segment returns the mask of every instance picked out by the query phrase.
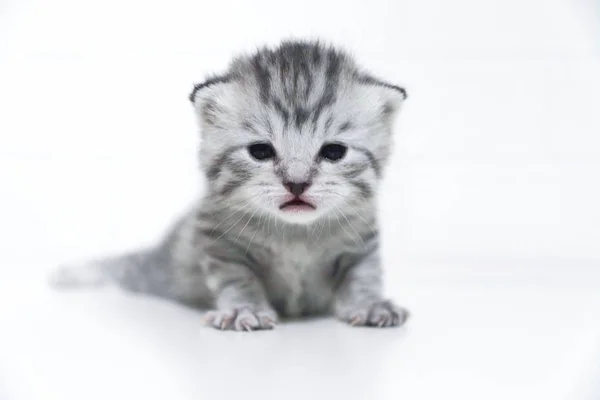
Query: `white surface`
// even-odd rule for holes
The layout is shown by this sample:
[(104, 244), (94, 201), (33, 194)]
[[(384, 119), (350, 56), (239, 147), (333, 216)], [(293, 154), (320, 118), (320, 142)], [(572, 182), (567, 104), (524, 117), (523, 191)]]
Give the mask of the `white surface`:
[[(271, 1), (167, 2), (104, 1), (100, 2), (13, 0), (0, 3), (0, 361), (0, 399), (146, 399), (251, 398), (498, 399), (600, 399), (600, 184), (600, 10), (597, 1), (510, 1), (444, 0), (344, 2), (303, 1), (301, 5)], [(197, 192), (195, 123), (186, 97), (192, 82), (223, 66), (234, 52), (291, 35), (321, 36), (352, 48), (361, 63), (393, 82), (407, 86), (410, 97), (398, 127), (396, 156), (388, 174), (382, 202), (388, 292), (414, 313), (406, 329), (383, 331), (351, 329), (330, 320), (284, 323), (276, 331), (250, 335), (225, 334), (202, 328), (199, 313), (167, 303), (104, 292), (58, 295), (42, 285), (44, 271), (59, 262), (133, 247), (153, 240)]]
[(0, 373), (5, 378), (4, 399), (121, 399), (274, 398), (418, 399), (597, 399), (600, 388), (597, 375), (600, 356), (600, 297), (596, 292), (571, 287), (546, 285), (543, 289), (531, 284), (455, 283), (451, 285), (420, 281), (416, 286), (399, 285), (400, 300), (413, 311), (413, 317), (405, 328), (380, 330), (363, 328), (352, 329), (331, 319), (282, 323), (275, 331), (248, 334), (216, 331), (204, 327), (198, 312), (160, 301), (130, 297), (114, 292), (59, 294), (44, 291), (32, 283), (3, 288), (0, 307), (2, 330)]

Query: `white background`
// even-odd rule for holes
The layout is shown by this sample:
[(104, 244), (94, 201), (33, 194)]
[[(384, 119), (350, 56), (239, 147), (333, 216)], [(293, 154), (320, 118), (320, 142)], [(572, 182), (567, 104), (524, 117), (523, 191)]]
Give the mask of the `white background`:
[[(600, 5), (595, 0), (483, 1), (471, 0), (367, 1), (185, 1), (153, 2), (131, 1), (4, 0), (0, 5), (0, 273), (1, 285), (0, 332), (15, 341), (0, 343), (0, 399), (4, 384), (8, 399), (83, 398), (80, 391), (96, 385), (99, 371), (117, 380), (112, 364), (101, 357), (110, 355), (141, 376), (109, 385), (117, 394), (138, 393), (147, 375), (140, 366), (151, 365), (148, 347), (132, 354), (129, 344), (148, 339), (148, 330), (161, 330), (160, 364), (148, 376), (172, 376), (162, 387), (177, 400), (215, 392), (200, 384), (197, 391), (178, 380), (199, 368), (205, 376), (207, 364), (170, 347), (176, 341), (217, 359), (235, 357), (235, 352), (271, 352), (269, 342), (281, 353), (299, 339), (294, 355), (317, 375), (349, 372), (348, 386), (368, 382), (366, 394), (380, 398), (438, 398), (459, 391), (474, 398), (540, 398), (543, 389), (557, 398), (591, 398), (600, 354), (595, 352), (600, 316)], [(187, 96), (193, 84), (209, 73), (222, 70), (234, 53), (290, 37), (320, 37), (351, 49), (361, 64), (391, 82), (407, 87), (409, 97), (397, 127), (395, 158), (387, 174), (381, 203), (388, 291), (415, 313), (413, 326), (394, 334), (355, 333), (330, 321), (283, 325), (274, 336), (234, 343), (201, 328), (198, 315), (156, 302), (94, 294), (66, 298), (44, 290), (42, 282), (47, 269), (61, 262), (127, 249), (155, 240), (175, 215), (192, 202), (200, 186), (196, 166), (197, 130)], [(97, 332), (84, 322), (99, 324), (94, 315), (68, 308), (85, 304), (104, 318), (98, 327), (131, 330), (104, 343), (97, 336), (85, 343), (98, 358), (93, 362), (73, 348), (62, 365), (49, 349)], [(304, 385), (310, 377), (283, 384), (289, 376), (300, 376), (299, 367), (284, 356), (263, 361), (276, 366), (281, 390)], [(338, 353), (358, 352), (340, 363), (311, 358), (309, 349), (329, 355), (330, 345), (341, 346)], [(385, 343), (396, 335), (387, 360), (374, 359), (372, 348), (355, 349), (367, 342)], [(92, 367), (101, 368), (92, 374), (77, 376), (75, 389), (65, 377)], [(365, 356), (379, 372), (351, 368)], [(189, 328), (211, 341), (208, 349), (195, 342)], [(334, 393), (366, 397), (331, 383)], [(210, 353), (215, 346), (224, 346), (225, 355)], [(139, 322), (140, 314), (152, 322), (152, 329)], [(246, 359), (239, 368), (260, 368)], [(145, 395), (162, 393), (150, 384)], [(382, 382), (369, 381), (367, 371)], [(270, 379), (262, 387), (276, 387)]]

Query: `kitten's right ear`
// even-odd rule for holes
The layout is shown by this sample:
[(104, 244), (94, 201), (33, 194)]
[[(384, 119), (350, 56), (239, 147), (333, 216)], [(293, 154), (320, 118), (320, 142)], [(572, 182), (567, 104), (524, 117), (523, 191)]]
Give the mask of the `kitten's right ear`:
[(194, 106), (201, 125), (207, 124), (214, 125), (227, 109), (223, 97), (228, 92), (223, 87), (232, 80), (229, 76), (214, 76), (199, 84), (196, 84), (188, 97)]
[(208, 88), (218, 84), (227, 83), (232, 79), (228, 76), (214, 76), (209, 78), (205, 81), (199, 84), (195, 84), (193, 89), (189, 96), (189, 100), (195, 105), (196, 105), (198, 99), (203, 91)]

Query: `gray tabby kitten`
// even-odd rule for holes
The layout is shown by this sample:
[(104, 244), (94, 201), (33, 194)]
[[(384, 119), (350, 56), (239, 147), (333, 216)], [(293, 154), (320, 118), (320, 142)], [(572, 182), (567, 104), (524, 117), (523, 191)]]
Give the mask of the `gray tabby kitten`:
[(206, 314), (206, 321), (217, 329), (252, 330), (273, 328), (279, 316), (295, 317), (333, 312), (340, 319), (352, 325), (385, 327), (401, 325), (407, 319), (408, 312), (383, 297), (376, 214), (376, 195), (383, 168), (390, 153), (393, 121), (406, 95), (404, 89), (381, 81), (359, 69), (349, 54), (318, 43), (288, 41), (273, 49), (263, 49), (252, 55), (236, 58), (225, 73), (196, 86), (190, 96), (201, 126), (202, 145), (200, 152), (201, 168), (207, 179), (206, 194), (196, 207), (186, 213), (157, 247), (118, 257), (59, 268), (53, 276), (54, 285), (64, 287), (113, 283), (128, 290), (155, 295), (214, 309)]

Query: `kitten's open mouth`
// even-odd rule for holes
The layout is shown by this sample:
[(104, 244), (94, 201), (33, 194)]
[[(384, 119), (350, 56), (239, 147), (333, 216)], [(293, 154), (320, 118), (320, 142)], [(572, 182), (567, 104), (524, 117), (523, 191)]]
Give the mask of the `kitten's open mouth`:
[(316, 208), (315, 206), (309, 203), (298, 198), (292, 200), (282, 204), (280, 207), (280, 210), (287, 211), (306, 211), (315, 210)]

